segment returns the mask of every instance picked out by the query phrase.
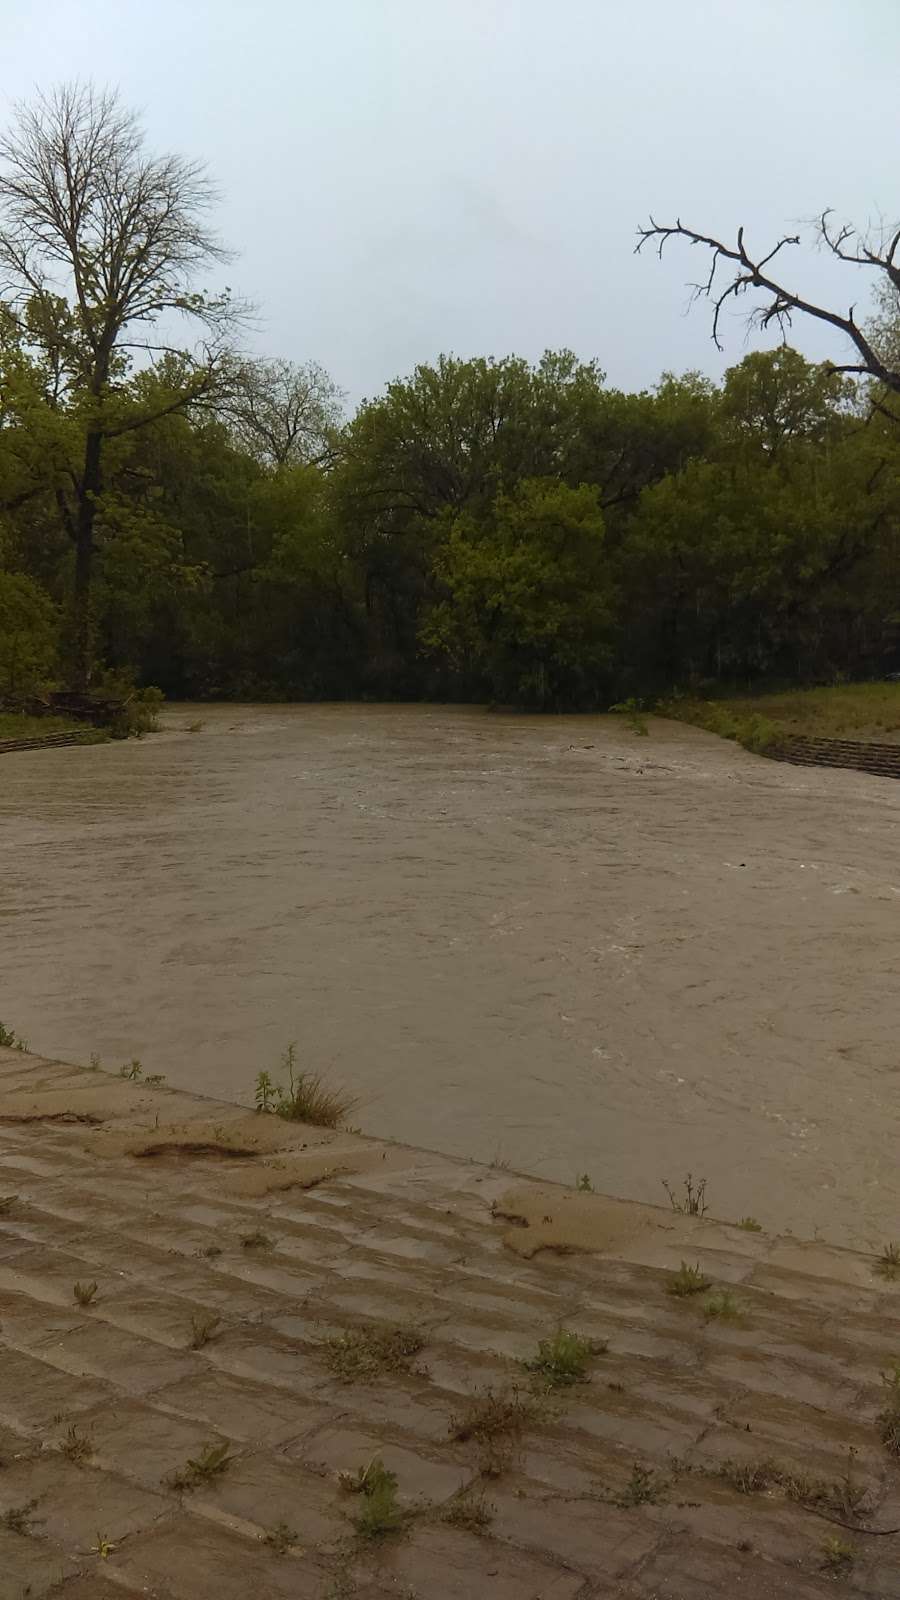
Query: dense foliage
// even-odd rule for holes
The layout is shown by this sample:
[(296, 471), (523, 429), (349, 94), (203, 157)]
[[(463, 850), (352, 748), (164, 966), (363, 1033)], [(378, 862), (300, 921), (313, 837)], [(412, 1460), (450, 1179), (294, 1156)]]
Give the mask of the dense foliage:
[[(266, 458), (225, 413), (181, 406), (114, 441), (96, 508), (93, 611), (96, 667), (127, 671), (177, 697), (470, 697), (547, 708), (603, 706), (623, 695), (649, 695), (702, 684), (853, 677), (897, 668), (900, 559), (900, 429), (885, 416), (863, 412), (846, 382), (787, 349), (747, 356), (717, 388), (699, 376), (665, 377), (652, 393), (625, 394), (608, 387), (598, 367), (562, 352), (531, 366), (519, 359), (460, 361), (443, 357), (364, 405), (342, 428), (330, 418), (312, 460)], [(0, 374), (0, 677), (3, 691), (23, 691), (66, 671), (66, 612), (73, 581), (72, 551), (59, 510), (60, 481), (80, 419), (49, 401), (9, 340)], [(122, 377), (120, 404), (134, 408), (157, 379), (140, 372)]]
[[(345, 419), (338, 389), (317, 364), (237, 359), (233, 302), (197, 291), (195, 275), (224, 254), (201, 218), (211, 194), (201, 169), (173, 157), (147, 157), (139, 127), (113, 97), (75, 86), (25, 111), (0, 146), (0, 666), (0, 698), (25, 699), (55, 680), (75, 686), (129, 677), (179, 697), (479, 699), (540, 708), (583, 708), (713, 686), (874, 675), (899, 668), (900, 430), (888, 402), (788, 347), (746, 356), (718, 386), (697, 375), (664, 375), (654, 390), (630, 395), (608, 386), (598, 363), (551, 351), (541, 361), (441, 358), (396, 381)], [(899, 324), (892, 280), (875, 329), (879, 350), (895, 347)], [(182, 348), (171, 329), (174, 315), (205, 333), (200, 347)]]

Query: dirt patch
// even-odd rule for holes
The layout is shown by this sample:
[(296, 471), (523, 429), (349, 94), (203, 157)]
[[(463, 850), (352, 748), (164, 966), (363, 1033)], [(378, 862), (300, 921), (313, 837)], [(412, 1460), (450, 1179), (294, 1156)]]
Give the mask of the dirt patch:
[(334, 1138), (332, 1133), (297, 1123), (289, 1124), (278, 1118), (248, 1112), (230, 1116), (226, 1114), (215, 1120), (206, 1118), (151, 1126), (110, 1128), (91, 1140), (90, 1151), (110, 1158), (172, 1155), (234, 1157), (260, 1157), (284, 1150), (319, 1146)]
[(60, 1111), (58, 1112), (38, 1112), (5, 1114), (0, 1115), (0, 1123), (11, 1125), (46, 1122), (69, 1124), (103, 1125), (105, 1118), (86, 1112)]
[(258, 1157), (259, 1152), (231, 1145), (227, 1146), (212, 1142), (190, 1142), (174, 1144), (167, 1142), (149, 1144), (132, 1152), (137, 1159), (156, 1159), (165, 1158), (172, 1161), (202, 1157), (225, 1160), (251, 1158)]
[(246, 1198), (256, 1198), (290, 1188), (312, 1189), (327, 1181), (359, 1171), (359, 1167), (347, 1162), (336, 1163), (323, 1158), (319, 1153), (307, 1158), (302, 1157), (276, 1162), (266, 1162), (253, 1168), (235, 1172), (227, 1186), (228, 1195)]
[(505, 1246), (526, 1260), (542, 1251), (593, 1252), (665, 1265), (678, 1260), (679, 1252), (699, 1246), (757, 1259), (771, 1248), (764, 1234), (748, 1233), (734, 1225), (614, 1199), (596, 1193), (562, 1189), (558, 1185), (522, 1185), (505, 1192), (492, 1208), (495, 1216), (510, 1224), (503, 1237)]

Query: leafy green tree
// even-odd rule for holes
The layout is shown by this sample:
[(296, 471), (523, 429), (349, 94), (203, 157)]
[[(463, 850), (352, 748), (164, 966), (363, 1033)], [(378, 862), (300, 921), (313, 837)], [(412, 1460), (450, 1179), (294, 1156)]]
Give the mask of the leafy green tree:
[(789, 350), (752, 355), (725, 376), (718, 447), (645, 491), (631, 529), (621, 571), (629, 620), (623, 645), (631, 680), (671, 687), (672, 683), (773, 675), (805, 678), (850, 664), (856, 651), (873, 648), (857, 626), (852, 646), (850, 619), (884, 603), (867, 579), (894, 538), (900, 508), (897, 439), (886, 426), (860, 424), (844, 379)]
[(55, 667), (58, 639), (58, 617), (56, 609), (44, 591), (26, 575), (0, 570), (0, 690), (10, 700), (43, 688)]
[[(159, 416), (185, 408), (213, 390), (221, 360), (221, 341), (235, 314), (228, 294), (210, 297), (192, 289), (196, 273), (225, 258), (204, 217), (214, 194), (201, 166), (178, 157), (147, 155), (140, 126), (114, 95), (75, 84), (19, 108), (14, 125), (0, 140), (0, 270), (10, 290), (3, 316), (43, 374), (46, 408), (64, 413), (71, 443), (64, 469), (54, 474), (53, 493), (57, 511), (74, 551), (71, 673), (76, 688), (87, 685), (91, 668), (91, 602), (97, 525), (109, 444)], [(160, 324), (174, 314), (194, 320), (211, 340), (197, 355), (182, 353), (164, 369), (152, 408), (135, 407), (125, 381), (135, 351), (151, 362), (166, 342)]]
[(436, 560), (436, 569), (447, 596), (431, 608), (421, 631), (425, 647), (448, 658), (466, 686), (499, 701), (543, 708), (602, 703), (608, 683), (616, 601), (604, 544), (604, 524), (597, 491), (588, 486), (573, 489), (548, 479), (532, 479), (497, 497), (488, 517), (480, 520), (465, 512), (455, 518)]

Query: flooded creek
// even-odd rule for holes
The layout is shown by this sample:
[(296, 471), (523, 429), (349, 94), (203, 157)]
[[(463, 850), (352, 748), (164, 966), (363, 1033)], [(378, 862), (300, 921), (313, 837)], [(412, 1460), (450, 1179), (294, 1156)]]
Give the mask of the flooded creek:
[(900, 1236), (900, 1002), (896, 972), (900, 907), (900, 783), (855, 773), (793, 768), (762, 760), (697, 731), (655, 721), (644, 739), (613, 718), (534, 719), (459, 707), (171, 707), (161, 733), (140, 742), (0, 756), (0, 1016), (42, 1054), (117, 1066), (134, 1056), (175, 1085), (251, 1102), (254, 1077), (296, 1039), (300, 1063), (343, 1082), (361, 1097), (353, 1120), (373, 1132), (571, 1182), (586, 1172), (599, 1190), (665, 1204), (661, 1180), (706, 1175), (712, 1213), (873, 1248)]

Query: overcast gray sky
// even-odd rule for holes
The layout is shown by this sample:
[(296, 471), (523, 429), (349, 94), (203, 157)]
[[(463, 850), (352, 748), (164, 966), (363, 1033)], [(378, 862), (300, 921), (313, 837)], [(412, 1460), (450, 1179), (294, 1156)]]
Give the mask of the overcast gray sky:
[[(715, 355), (703, 311), (685, 317), (686, 281), (700, 271), (696, 252), (673, 248), (664, 264), (632, 254), (636, 226), (649, 212), (728, 232), (740, 221), (761, 244), (827, 205), (860, 221), (900, 213), (897, 172), (900, 119), (900, 0), (387, 0), (1, 0), (0, 110), (6, 117), (12, 100), (76, 75), (118, 86), (128, 103), (142, 110), (152, 145), (205, 159), (222, 191), (220, 231), (239, 254), (228, 279), (261, 308), (254, 344), (263, 353), (321, 361), (355, 400), (439, 353), (539, 356), (544, 347), (572, 346), (582, 357), (596, 355), (618, 387), (649, 387), (664, 369), (702, 368), (715, 375), (745, 352), (743, 324), (732, 321), (725, 361)], [(812, 253), (789, 268), (810, 291), (860, 297), (859, 273), (835, 285), (827, 260)], [(795, 343), (814, 357), (837, 351), (822, 330), (797, 328)]]

